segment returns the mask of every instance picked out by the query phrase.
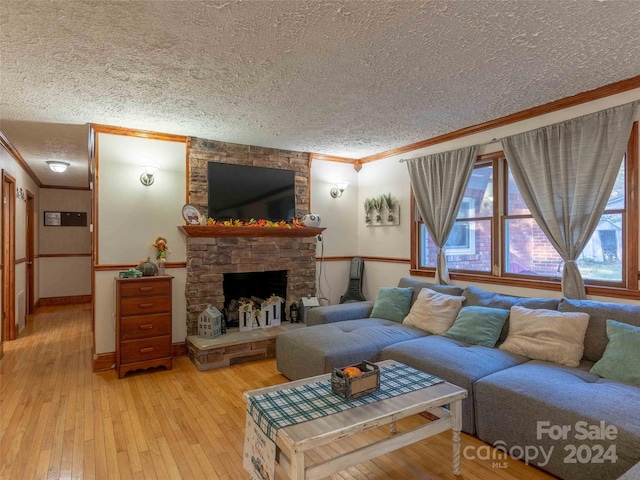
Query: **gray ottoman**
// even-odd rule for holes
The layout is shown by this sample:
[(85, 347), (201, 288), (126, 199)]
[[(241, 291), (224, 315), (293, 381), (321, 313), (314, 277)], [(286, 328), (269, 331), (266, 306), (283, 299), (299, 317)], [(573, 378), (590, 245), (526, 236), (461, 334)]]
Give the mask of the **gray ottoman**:
[(278, 370), (290, 380), (294, 380), (327, 373), (335, 367), (339, 368), (366, 360), (374, 362), (379, 360), (379, 351), (392, 344), (428, 335), (426, 332), (388, 320), (369, 318), (370, 319), (351, 320), (299, 329), (279, 335), (276, 340), (276, 357)]

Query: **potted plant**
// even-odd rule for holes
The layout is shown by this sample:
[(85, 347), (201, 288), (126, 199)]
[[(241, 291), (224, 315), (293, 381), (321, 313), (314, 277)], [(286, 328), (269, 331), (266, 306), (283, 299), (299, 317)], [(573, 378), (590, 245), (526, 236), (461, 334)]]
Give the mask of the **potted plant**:
[(394, 221), (393, 209), (394, 210), (398, 203), (398, 200), (389, 193), (390, 194), (384, 195), (382, 195), (382, 199), (385, 207), (386, 207), (388, 211), (388, 215), (387, 219), (390, 223)]
[(371, 213), (373, 209), (373, 203), (372, 199), (368, 198), (366, 198), (363, 203), (365, 212), (365, 222), (370, 224), (371, 220)]
[(376, 215), (375, 219), (377, 223), (381, 221), (381, 217), (380, 212), (383, 206), (383, 201), (382, 196), (374, 198), (371, 200), (372, 204), (372, 208)]

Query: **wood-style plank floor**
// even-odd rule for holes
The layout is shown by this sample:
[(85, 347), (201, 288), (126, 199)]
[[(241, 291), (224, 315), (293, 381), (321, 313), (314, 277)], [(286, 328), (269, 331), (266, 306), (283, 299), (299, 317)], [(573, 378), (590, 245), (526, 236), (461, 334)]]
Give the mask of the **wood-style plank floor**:
[[(259, 361), (206, 372), (198, 372), (187, 358), (175, 358), (173, 370), (131, 374), (118, 381), (115, 371), (92, 373), (92, 340), (90, 311), (87, 305), (73, 306), (43, 307), (29, 319), (29, 325), (16, 341), (4, 343), (4, 356), (0, 363), (0, 479), (248, 479), (248, 474), (242, 469), (242, 458), (245, 412), (242, 392), (287, 381), (278, 373), (274, 360)], [(413, 479), (455, 479), (451, 472), (450, 431), (346, 470), (329, 478), (336, 480)], [(538, 470), (512, 459), (506, 460), (506, 468), (495, 468), (490, 460), (484, 461), (463, 459), (461, 479), (539, 480), (553, 478)], [(334, 452), (357, 448), (366, 439), (388, 435), (387, 429), (376, 429), (332, 445), (310, 457), (316, 462)], [(426, 420), (420, 416), (399, 422), (398, 429), (405, 429)], [(474, 437), (463, 435), (462, 446), (480, 447), (486, 445)]]

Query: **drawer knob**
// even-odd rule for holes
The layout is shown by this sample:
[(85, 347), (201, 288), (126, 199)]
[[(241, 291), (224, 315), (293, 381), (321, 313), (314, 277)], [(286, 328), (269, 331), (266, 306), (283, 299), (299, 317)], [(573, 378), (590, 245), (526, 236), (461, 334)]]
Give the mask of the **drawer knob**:
[(142, 303), (144, 304), (139, 304), (139, 307), (142, 308), (150, 308), (154, 306), (154, 303)]
[(149, 330), (153, 329), (153, 324), (143, 324), (139, 326), (139, 329), (144, 330)]
[(139, 291), (145, 292), (153, 290), (153, 287), (149, 286), (145, 287), (139, 287)]
[(155, 349), (152, 347), (145, 347), (140, 349), (140, 353), (149, 353), (153, 351)]

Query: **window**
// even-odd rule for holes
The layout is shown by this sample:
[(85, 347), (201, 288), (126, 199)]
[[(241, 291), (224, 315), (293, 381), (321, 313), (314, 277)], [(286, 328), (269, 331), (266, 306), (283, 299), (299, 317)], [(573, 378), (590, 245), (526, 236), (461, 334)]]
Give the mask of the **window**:
[[(492, 234), (494, 210), (494, 200), (493, 196), (494, 184), (493, 161), (479, 161), (475, 167), (468, 185), (454, 226), (445, 246), (448, 264), (450, 269), (484, 272), (492, 272)], [(435, 267), (436, 257), (436, 248), (425, 227), (420, 221), (421, 257), (420, 267)]]
[[(507, 166), (508, 176), (505, 211), (508, 213), (505, 217), (505, 273), (557, 278), (561, 277), (564, 262), (535, 221), (526, 206), (510, 171)], [(623, 282), (622, 234), (625, 209), (625, 181), (626, 157), (620, 169), (605, 211), (594, 233), (576, 262), (584, 279), (615, 283)]]
[[(559, 290), (564, 262), (533, 218), (522, 197), (502, 153), (498, 152), (478, 158), (453, 229), (445, 247), (448, 268), (453, 279), (473, 280)], [(638, 176), (637, 141), (638, 129), (635, 123), (628, 153), (624, 159), (604, 213), (594, 233), (576, 262), (587, 286), (591, 286), (589, 293), (617, 296), (627, 295), (619, 291), (638, 290), (637, 256), (628, 253), (638, 248), (638, 193), (630, 190), (636, 187), (632, 179)], [(432, 275), (435, 268), (436, 250), (423, 223), (418, 219), (414, 229), (416, 251), (412, 253), (412, 274)]]

